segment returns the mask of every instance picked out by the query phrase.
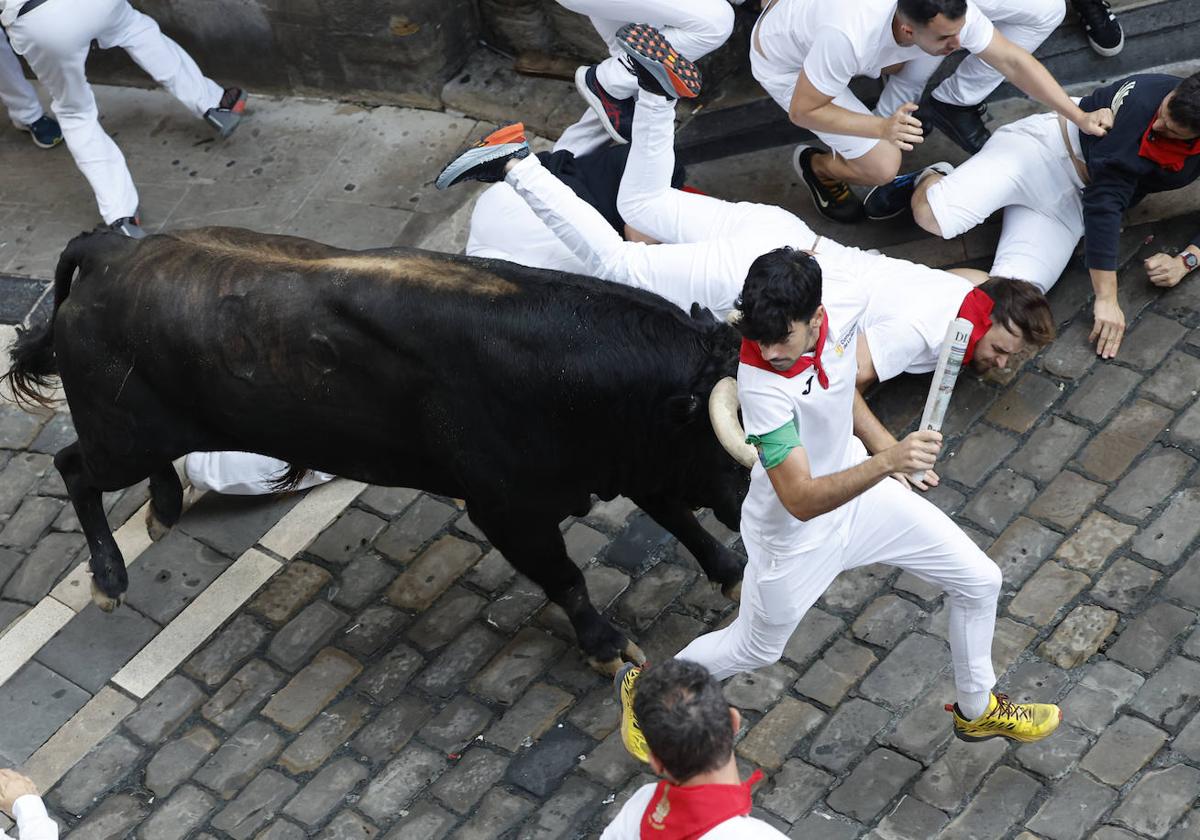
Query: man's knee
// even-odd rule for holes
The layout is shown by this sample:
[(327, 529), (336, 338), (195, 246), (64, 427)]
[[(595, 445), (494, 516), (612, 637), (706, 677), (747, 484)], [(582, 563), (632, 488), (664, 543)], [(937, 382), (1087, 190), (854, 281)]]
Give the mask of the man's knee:
[(915, 222), (924, 230), (936, 236), (943, 237), (943, 233), (926, 195), (925, 191), (919, 191), (913, 196), (912, 207), (912, 212)]
[(704, 9), (703, 20), (695, 32), (696, 36), (704, 40), (710, 52), (725, 43), (732, 33), (735, 21), (735, 15), (732, 5), (726, 0), (718, 0), (714, 2), (709, 2)]
[(1002, 573), (997, 564), (979, 550), (970, 567), (969, 572), (964, 574), (954, 589), (957, 596), (977, 603), (992, 603), (998, 601), (1003, 583)]
[(900, 151), (890, 144), (881, 141), (867, 154), (859, 158), (846, 161), (846, 165), (854, 172), (857, 182), (863, 185), (881, 185), (889, 183), (898, 175), (901, 159)]

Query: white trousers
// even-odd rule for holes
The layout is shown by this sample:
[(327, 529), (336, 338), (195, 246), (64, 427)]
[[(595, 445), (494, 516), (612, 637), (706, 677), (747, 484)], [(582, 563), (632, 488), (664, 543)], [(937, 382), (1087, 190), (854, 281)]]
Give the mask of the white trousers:
[[(950, 239), (985, 221), (993, 213), (1003, 207), (1003, 227), (990, 275), (1027, 280), (1046, 293), (1062, 273), (1084, 231), (1082, 203), (1083, 183), (1069, 158), (1056, 114), (1037, 114), (999, 128), (980, 151), (953, 172), (930, 187), (925, 196), (944, 238)], [(1069, 136), (1078, 155), (1078, 129), (1068, 124)]]
[(51, 0), (18, 18), (7, 30), (15, 51), (26, 58), (39, 80), (47, 88), (68, 149), (95, 194), (100, 214), (106, 223), (137, 214), (138, 196), (122, 153), (100, 125), (94, 93), (86, 78), (85, 65), (91, 40), (95, 39), (102, 48), (122, 47), (136, 63), (198, 117), (219, 103), (224, 90), (202, 74), (196, 64), (179, 45), (163, 34), (153, 19), (133, 9), (127, 0)]
[[(638, 92), (637, 79), (617, 60), (624, 54), (615, 36), (618, 29), (628, 23), (646, 23), (656, 26), (679, 53), (690, 60), (695, 61), (721, 46), (731, 35), (734, 23), (734, 11), (726, 0), (583, 0), (558, 0), (559, 4), (569, 10), (587, 16), (609, 50), (611, 56), (597, 65), (597, 78), (601, 86), (615, 98), (629, 98)], [(566, 149), (580, 155), (606, 144), (609, 138), (596, 115), (589, 109), (580, 120), (564, 130), (554, 150)]]
[(887, 478), (851, 501), (837, 541), (818, 550), (787, 556), (771, 553), (743, 535), (748, 557), (738, 615), (728, 627), (698, 637), (676, 656), (703, 665), (719, 680), (777, 662), (802, 617), (841, 572), (877, 562), (897, 566), (945, 589), (949, 605), (949, 636), (955, 680), (960, 695), (990, 691), (995, 682), (991, 652), (997, 602), (1003, 580), (999, 568), (948, 517), (920, 495)]
[[(192, 452), (185, 458), (185, 471), (193, 486), (198, 489), (233, 495), (262, 495), (273, 492), (270, 483), (287, 469), (288, 464), (280, 460), (246, 452), (229, 451), (225, 452)], [(331, 481), (334, 476), (318, 472), (308, 472), (296, 489), (304, 489)]]
[[(784, 245), (811, 249), (818, 236), (793, 214), (773, 205), (726, 201), (670, 188), (674, 164), (673, 135), (673, 102), (644, 92), (638, 97), (631, 148), (618, 195), (618, 212), (628, 225), (665, 244), (626, 242), (599, 213), (543, 167), (533, 154), (518, 163), (505, 178), (543, 222), (578, 259), (589, 275), (655, 292), (686, 310), (696, 301), (724, 319), (733, 309), (750, 265), (760, 255)], [(822, 249), (839, 246), (822, 239)]]
[(6, 38), (0, 32), (0, 100), (4, 105), (13, 124), (22, 129), (43, 117), (44, 112), (35, 90), (25, 76), (20, 62)]

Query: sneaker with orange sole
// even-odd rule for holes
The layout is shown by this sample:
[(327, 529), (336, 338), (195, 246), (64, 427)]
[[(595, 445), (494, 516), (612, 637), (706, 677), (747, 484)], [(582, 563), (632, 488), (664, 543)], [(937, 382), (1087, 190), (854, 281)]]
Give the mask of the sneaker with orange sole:
[(489, 183), (503, 181), (505, 173), (505, 166), (509, 160), (521, 159), (529, 155), (529, 146), (524, 134), (524, 123), (515, 123), (496, 130), (460, 154), (443, 168), (435, 180), (436, 189), (442, 190), (462, 181), (471, 180)]
[(657, 28), (649, 25), (633, 23), (623, 26), (616, 34), (618, 45), (630, 59), (629, 68), (637, 78), (642, 89), (670, 98), (695, 98), (701, 91), (701, 74), (695, 64), (677, 52)]

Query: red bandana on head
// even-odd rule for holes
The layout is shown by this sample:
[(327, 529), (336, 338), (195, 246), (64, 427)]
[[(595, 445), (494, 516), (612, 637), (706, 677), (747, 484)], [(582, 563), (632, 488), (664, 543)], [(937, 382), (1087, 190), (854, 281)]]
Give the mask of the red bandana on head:
[(690, 786), (675, 786), (664, 780), (659, 781), (641, 821), (640, 836), (643, 840), (694, 840), (729, 819), (749, 814), (752, 806), (751, 787), (763, 778), (761, 770), (755, 770), (746, 782), (735, 785), (714, 784)]
[(819, 384), (824, 390), (829, 388), (829, 380), (821, 362), (821, 356), (828, 332), (828, 316), (826, 315), (822, 320), (813, 354), (799, 357), (794, 365), (786, 371), (778, 371), (764, 359), (758, 344), (743, 337), (739, 359), (742, 363), (778, 374), (787, 378), (792, 378), (802, 373), (810, 367), (815, 367)]
[(1157, 113), (1143, 135), (1138, 154), (1152, 161), (1171, 172), (1180, 172), (1189, 157), (1200, 154), (1200, 137), (1189, 141), (1164, 137), (1154, 132), (1152, 127)]
[(993, 324), (990, 315), (994, 306), (994, 301), (984, 292), (977, 288), (973, 288), (964, 299), (957, 316), (968, 319), (973, 325), (963, 360), (964, 365), (969, 363), (973, 357), (974, 351), (978, 342)]

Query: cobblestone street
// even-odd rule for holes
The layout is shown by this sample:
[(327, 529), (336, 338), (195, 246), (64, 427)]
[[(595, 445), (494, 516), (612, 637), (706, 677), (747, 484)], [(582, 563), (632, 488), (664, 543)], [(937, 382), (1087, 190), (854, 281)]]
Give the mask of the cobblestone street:
[[(295, 840), (407, 840), (594, 837), (650, 773), (623, 751), (611, 683), (586, 667), (563, 615), (494, 550), (452, 499), (340, 480), (307, 493), (259, 501), (197, 494), (179, 526), (152, 545), (142, 522), (143, 486), (107, 498), (109, 516), (130, 565), (129, 600), (111, 615), (89, 604), (84, 541), (50, 456), (73, 437), (69, 416), (0, 404), (0, 633), (0, 765), (20, 766), (48, 787), (47, 806), (72, 840)], [(1022, 840), (1200, 838), (1200, 559), (1200, 280), (1193, 277), (1164, 294), (1146, 283), (1140, 265), (1151, 233), (1157, 248), (1184, 245), (1197, 223), (1180, 211), (1123, 233), (1122, 305), (1131, 327), (1117, 360), (1100, 361), (1086, 341), (1091, 322), (1088, 279), (1077, 259), (1050, 295), (1061, 330), (1052, 346), (986, 381), (964, 373), (953, 398), (934, 500), (996, 561), (1005, 576), (993, 651), (1001, 688), (1015, 699), (1061, 703), (1064, 725), (1039, 744), (958, 742), (942, 705), (953, 700), (945, 607), (939, 592), (911, 575), (877, 565), (842, 575), (805, 618), (779, 664), (730, 680), (725, 691), (745, 720), (736, 749), (745, 771), (764, 769), (754, 812), (794, 838), (1018, 838)], [(188, 226), (221, 220), (356, 246), (402, 243), (457, 249), (472, 192), (440, 194), (427, 185), (449, 150), (481, 131), (472, 119), (382, 107), (356, 112), (357, 126), (267, 152), (282, 171), (320, 146), (393, 126), (419, 112), (424, 123), (392, 147), (325, 155), (294, 191), (291, 216), (262, 220), (255, 209), (188, 213), (186, 200), (158, 221)], [(619, 497), (561, 525), (571, 557), (584, 571), (594, 603), (655, 660), (670, 656), (695, 636), (729, 621), (736, 608), (710, 586), (689, 554), (633, 504)], [(55, 251), (17, 222), (16, 202), (5, 208), (0, 268), (20, 277), (24, 314), (38, 303)], [(929, 377), (905, 377), (873, 392), (871, 402), (894, 434), (916, 425)], [(202, 210), (223, 182), (224, 158), (210, 147), (178, 151), (206, 161), (190, 201)], [(977, 255), (887, 228), (905, 250), (942, 263)], [(696, 169), (693, 182), (716, 193), (736, 164)], [(91, 225), (87, 206), (64, 211), (64, 236)], [(28, 144), (5, 137), (0, 147), (45, 168)], [(706, 514), (705, 527), (735, 549), (739, 538)], [(293, 110), (263, 99), (263, 128)], [(231, 170), (257, 166), (264, 152), (241, 149)], [(303, 118), (318, 127), (325, 116), (314, 106)], [(255, 201), (279, 198), (269, 182)], [(404, 176), (402, 190), (378, 187)]]

